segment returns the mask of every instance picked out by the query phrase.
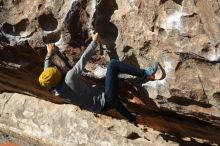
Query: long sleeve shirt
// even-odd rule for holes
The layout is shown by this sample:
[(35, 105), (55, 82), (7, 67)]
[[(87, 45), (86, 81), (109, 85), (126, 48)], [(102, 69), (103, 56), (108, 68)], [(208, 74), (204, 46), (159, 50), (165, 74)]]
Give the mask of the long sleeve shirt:
[[(65, 77), (61, 82), (54, 90), (55, 95), (65, 98), (67, 98), (71, 100), (73, 104), (77, 105), (87, 110), (99, 113), (103, 109), (105, 102), (104, 94), (102, 90), (101, 90), (95, 85), (91, 85), (81, 79), (80, 78), (81, 75), (86, 64), (93, 54), (96, 47), (97, 47), (97, 43), (93, 40), (84, 52), (78, 62), (74, 65), (72, 69), (68, 71)], [(46, 68), (50, 66), (50, 58), (46, 57), (44, 65), (45, 65), (44, 68)]]

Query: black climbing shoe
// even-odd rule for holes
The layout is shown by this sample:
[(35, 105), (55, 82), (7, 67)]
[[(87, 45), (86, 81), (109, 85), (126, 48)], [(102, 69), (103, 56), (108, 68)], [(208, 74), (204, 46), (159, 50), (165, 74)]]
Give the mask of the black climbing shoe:
[(127, 120), (129, 120), (129, 122), (133, 123), (136, 127), (137, 125), (137, 114), (133, 112), (129, 114), (131, 114), (131, 117)]

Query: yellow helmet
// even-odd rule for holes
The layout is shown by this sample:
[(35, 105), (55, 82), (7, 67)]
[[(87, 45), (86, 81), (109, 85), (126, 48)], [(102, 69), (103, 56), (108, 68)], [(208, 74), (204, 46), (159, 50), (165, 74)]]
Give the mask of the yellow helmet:
[(60, 71), (56, 68), (58, 67), (49, 67), (47, 68), (43, 71), (39, 77), (39, 82), (41, 86), (46, 87), (50, 87), (48, 88), (55, 87), (60, 81), (62, 76)]

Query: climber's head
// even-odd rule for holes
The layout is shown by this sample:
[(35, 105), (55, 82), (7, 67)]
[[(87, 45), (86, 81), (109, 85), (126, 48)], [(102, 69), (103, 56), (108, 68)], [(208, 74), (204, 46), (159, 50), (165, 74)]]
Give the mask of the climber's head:
[(49, 88), (52, 88), (57, 86), (61, 80), (62, 74), (61, 76), (61, 72), (56, 68), (58, 67), (49, 67), (47, 68), (43, 71), (39, 77), (39, 81), (41, 86)]

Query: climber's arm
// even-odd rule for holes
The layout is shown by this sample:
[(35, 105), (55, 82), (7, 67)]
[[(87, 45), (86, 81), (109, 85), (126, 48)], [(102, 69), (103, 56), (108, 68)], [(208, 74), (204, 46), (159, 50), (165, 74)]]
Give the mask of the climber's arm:
[(49, 67), (51, 66), (51, 57), (53, 54), (55, 50), (55, 45), (53, 44), (48, 44), (47, 47), (47, 54), (45, 58), (44, 65), (44, 70)]
[(79, 60), (74, 66), (67, 74), (66, 77), (66, 81), (67, 79), (69, 80), (75, 78), (77, 78), (82, 74), (83, 70), (87, 63), (94, 53), (95, 47), (96, 49), (98, 42), (97, 44), (98, 40), (98, 33), (97, 33), (91, 37), (93, 37), (93, 40), (86, 49), (82, 55)]

